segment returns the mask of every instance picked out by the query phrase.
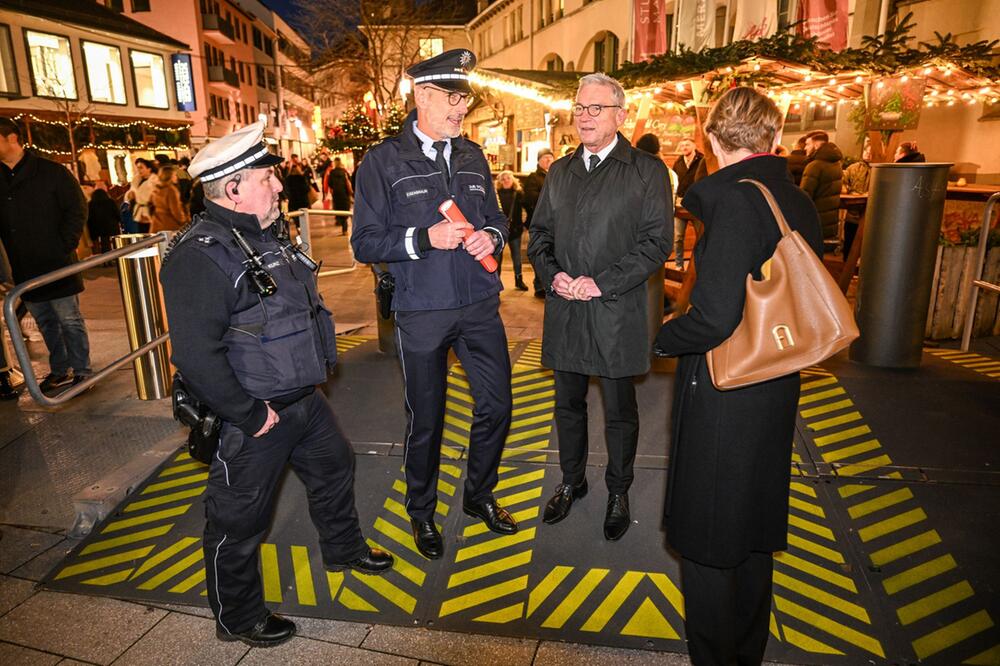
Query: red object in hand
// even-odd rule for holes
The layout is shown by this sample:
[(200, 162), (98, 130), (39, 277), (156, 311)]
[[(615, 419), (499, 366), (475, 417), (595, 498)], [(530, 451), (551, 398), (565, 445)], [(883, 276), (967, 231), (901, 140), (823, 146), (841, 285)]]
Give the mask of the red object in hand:
[[(450, 222), (460, 222), (468, 224), (468, 220), (464, 215), (453, 199), (448, 199), (439, 206), (439, 212)], [(496, 272), (498, 268), (497, 262), (494, 256), (488, 255), (479, 262), (485, 270), (490, 273)], [(466, 233), (464, 240), (467, 240), (476, 230), (470, 227)]]

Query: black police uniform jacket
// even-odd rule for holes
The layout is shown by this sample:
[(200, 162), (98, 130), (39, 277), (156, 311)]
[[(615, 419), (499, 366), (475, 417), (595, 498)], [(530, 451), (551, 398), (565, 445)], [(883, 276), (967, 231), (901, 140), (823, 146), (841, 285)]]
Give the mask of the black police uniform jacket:
[[(664, 263), (672, 247), (673, 207), (667, 169), (660, 159), (636, 149), (619, 133), (617, 144), (593, 172), (588, 172), (581, 157), (582, 147), (553, 163), (546, 178), (532, 221), (528, 255), (542, 284), (548, 291), (545, 305), (542, 361), (546, 368), (612, 378), (641, 375), (649, 370), (651, 345), (647, 312), (647, 278)], [(554, 276), (563, 270), (572, 278), (584, 275), (592, 277), (603, 295), (588, 301), (565, 300), (550, 290)]]
[(443, 220), (437, 206), (451, 197), (475, 229), (493, 229), (503, 238), (494, 253), (500, 253), (507, 238), (507, 221), (500, 209), (487, 162), (479, 145), (461, 137), (451, 139), (450, 182), (422, 151), (420, 142), (412, 128), (417, 116), (415, 110), (407, 118), (402, 132), (375, 145), (366, 154), (357, 171), (353, 230), (351, 240), (355, 257), (366, 264), (386, 262), (395, 280), (393, 311), (447, 310), (465, 306), (496, 295), (502, 288), (498, 273), (488, 273), (464, 248), (448, 251), (430, 248), (428, 242), (420, 243), (422, 231)]
[[(267, 412), (264, 400), (288, 401), (326, 381), (327, 370), (336, 363), (336, 343), (332, 318), (317, 291), (315, 275), (280, 244), (271, 227), (262, 231), (256, 216), (230, 211), (206, 200), (206, 211), (166, 257), (160, 275), (164, 291), (172, 348), (172, 360), (191, 390), (220, 416), (251, 436), (265, 423)], [(244, 263), (245, 257), (233, 239), (230, 228), (234, 226), (261, 255), (278, 288), (271, 296), (262, 297), (251, 291)]]

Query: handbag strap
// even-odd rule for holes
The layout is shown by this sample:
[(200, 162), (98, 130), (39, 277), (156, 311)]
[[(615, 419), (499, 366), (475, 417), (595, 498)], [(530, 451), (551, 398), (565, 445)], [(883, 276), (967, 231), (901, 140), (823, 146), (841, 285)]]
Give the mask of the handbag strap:
[(774, 216), (783, 237), (792, 233), (790, 228), (781, 210), (769, 189), (762, 183), (754, 179), (742, 179), (737, 182), (753, 184), (759, 190), (764, 197)]

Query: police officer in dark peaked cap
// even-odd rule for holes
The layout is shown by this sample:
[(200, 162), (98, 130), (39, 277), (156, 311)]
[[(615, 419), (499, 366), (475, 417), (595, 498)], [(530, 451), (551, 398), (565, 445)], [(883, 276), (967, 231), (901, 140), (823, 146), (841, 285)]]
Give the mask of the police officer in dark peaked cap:
[(161, 273), (172, 342), (172, 359), (190, 391), (224, 421), (217, 450), (211, 464), (205, 502), (207, 517), (203, 543), (208, 599), (215, 617), (218, 639), (263, 647), (274, 646), (294, 636), (295, 624), (266, 610), (259, 568), (259, 546), (272, 518), (275, 488), (287, 462), (306, 485), (310, 516), (317, 530), (323, 562), (328, 569), (350, 568), (362, 574), (378, 574), (392, 567), (393, 557), (366, 544), (354, 505), (354, 455), (325, 397), (314, 386), (327, 382), (327, 371), (337, 360), (333, 321), (317, 291), (314, 262), (274, 230), (280, 214), (278, 195), (282, 189), (272, 167), (282, 160), (269, 152), (263, 140), (263, 124), (258, 122), (207, 145), (192, 161), (188, 171), (204, 185), (205, 211), (168, 251)]
[[(449, 352), (454, 350), (467, 374), (475, 404), (468, 451), (468, 474), (464, 484), (463, 511), (482, 520), (491, 531), (508, 535), (517, 531), (515, 520), (493, 498), (498, 468), (511, 417), (510, 363), (505, 333), (498, 309), (501, 284), (498, 274), (485, 271), (479, 260), (501, 253), (507, 236), (507, 221), (499, 207), (489, 168), (480, 146), (462, 137), (462, 123), (473, 97), (468, 74), (476, 65), (475, 55), (459, 48), (409, 67), (407, 74), (413, 78), (416, 109), (406, 119), (401, 133), (371, 148), (357, 169), (352, 247), (358, 260), (372, 264), (384, 262), (395, 280), (394, 304), (400, 358), (404, 374), (407, 423), (405, 438), (406, 509), (410, 517), (417, 549), (427, 558), (440, 558), (445, 550), (442, 538), (434, 522)], [(453, 199), (469, 223), (444, 221), (437, 208), (448, 199)]]

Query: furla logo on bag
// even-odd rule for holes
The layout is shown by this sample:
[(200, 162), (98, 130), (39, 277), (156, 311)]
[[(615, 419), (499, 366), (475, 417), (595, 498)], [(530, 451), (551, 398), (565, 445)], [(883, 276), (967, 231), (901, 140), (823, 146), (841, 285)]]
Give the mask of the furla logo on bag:
[(795, 343), (789, 326), (783, 324), (772, 327), (772, 335), (779, 351), (784, 351), (785, 349), (793, 347)]
[(469, 184), (468, 186), (469, 192), (476, 192), (485, 195), (485, 189), (482, 185), (476, 184)]

